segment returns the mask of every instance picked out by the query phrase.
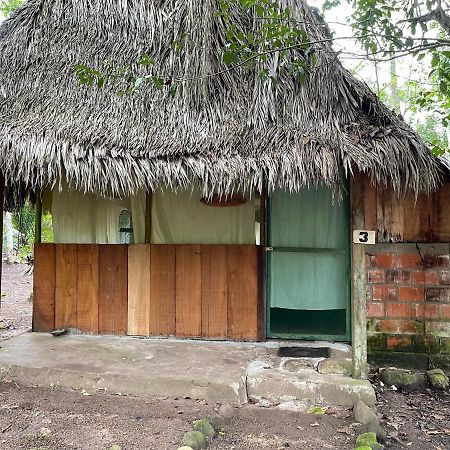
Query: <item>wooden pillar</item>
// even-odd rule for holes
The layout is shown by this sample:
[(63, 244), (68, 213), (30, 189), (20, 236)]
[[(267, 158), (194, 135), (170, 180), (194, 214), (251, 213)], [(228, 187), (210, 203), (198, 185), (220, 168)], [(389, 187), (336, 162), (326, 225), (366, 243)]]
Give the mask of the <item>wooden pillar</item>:
[(258, 254), (259, 264), (258, 272), (259, 284), (258, 307), (258, 341), (266, 341), (266, 323), (267, 281), (267, 255), (266, 251), (267, 241), (266, 231), (267, 229), (266, 225), (267, 213), (266, 214), (267, 206), (267, 186), (265, 182), (260, 197), (260, 250)]
[(146, 202), (145, 223), (145, 243), (150, 243), (151, 241), (151, 234), (152, 222), (151, 224), (152, 205), (153, 193), (149, 191), (146, 195)]
[(35, 238), (34, 243), (37, 244), (41, 243), (42, 231), (42, 192), (39, 188), (36, 191), (36, 203), (35, 212), (36, 216), (35, 217)]
[(353, 244), (353, 230), (358, 229), (365, 229), (364, 185), (363, 180), (363, 175), (357, 172), (351, 182), (351, 258), (351, 269), (352, 273), (351, 282), (352, 353), (352, 374), (355, 379), (363, 379), (367, 378), (368, 371), (367, 356), (367, 338), (366, 297), (365, 289), (366, 281), (365, 258), (365, 246), (360, 244)]

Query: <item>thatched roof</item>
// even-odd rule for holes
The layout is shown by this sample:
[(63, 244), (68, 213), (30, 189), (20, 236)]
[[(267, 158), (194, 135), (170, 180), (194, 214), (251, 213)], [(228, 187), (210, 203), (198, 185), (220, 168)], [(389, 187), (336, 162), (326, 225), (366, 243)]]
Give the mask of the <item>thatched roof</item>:
[[(258, 77), (255, 70), (230, 71), (214, 77), (203, 77), (224, 67), (219, 55), (224, 41), (225, 24), (214, 14), (216, 0), (30, 0), (0, 26), (0, 168), (10, 182), (19, 180), (29, 185), (43, 185), (65, 176), (71, 185), (85, 190), (106, 193), (130, 193), (140, 188), (153, 190), (161, 186), (184, 186), (195, 180), (208, 192), (229, 190), (234, 186), (260, 189), (265, 178), (270, 189), (279, 187), (294, 191), (304, 185), (323, 182), (338, 186), (344, 174), (356, 168), (369, 172), (378, 182), (391, 183), (398, 189), (429, 190), (435, 188), (439, 178), (435, 162), (425, 144), (400, 118), (385, 107), (364, 83), (357, 80), (339, 63), (328, 42), (315, 44), (317, 64), (304, 84), (285, 74), (276, 86)], [(119, 66), (137, 62), (143, 53), (153, 56), (160, 72), (187, 78), (204, 78), (184, 82), (172, 100), (165, 91), (146, 88), (138, 96), (116, 96), (116, 87), (99, 89), (81, 86), (74, 75), (74, 66), (80, 62), (98, 68), (108, 60)], [(301, 0), (284, 0), (304, 24), (311, 40), (324, 40), (328, 34), (314, 12)], [(184, 32), (190, 36), (179, 56), (174, 57), (170, 50), (173, 41), (181, 38)], [(277, 70), (277, 55), (272, 55), (265, 64), (272, 70)], [(238, 19), (243, 28), (253, 26), (252, 19)]]

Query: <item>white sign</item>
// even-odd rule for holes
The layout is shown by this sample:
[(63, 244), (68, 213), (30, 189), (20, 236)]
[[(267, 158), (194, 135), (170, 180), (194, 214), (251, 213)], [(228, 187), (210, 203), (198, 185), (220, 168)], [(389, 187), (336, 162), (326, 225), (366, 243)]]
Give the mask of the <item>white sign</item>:
[(375, 231), (365, 230), (354, 230), (353, 235), (353, 242), (356, 244), (374, 245), (375, 243), (376, 233)]

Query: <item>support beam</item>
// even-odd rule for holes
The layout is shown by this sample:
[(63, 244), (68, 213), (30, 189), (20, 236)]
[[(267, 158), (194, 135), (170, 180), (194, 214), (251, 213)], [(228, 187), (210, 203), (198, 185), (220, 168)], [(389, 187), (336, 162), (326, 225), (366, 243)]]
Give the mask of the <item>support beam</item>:
[[(367, 332), (366, 328), (367, 320), (366, 316), (365, 273), (365, 246), (360, 244), (354, 244), (352, 235), (351, 238), (351, 266), (352, 270), (351, 285), (352, 349), (352, 371), (354, 379), (366, 379), (368, 374), (367, 353)], [(351, 236), (355, 229), (365, 229), (364, 200), (364, 176), (359, 173), (355, 173), (354, 177), (351, 181)]]
[(41, 243), (42, 231), (42, 192), (39, 188), (36, 191), (36, 203), (35, 212), (36, 216), (35, 217), (35, 241), (34, 239), (35, 244), (39, 244)]
[(149, 191), (146, 195), (146, 202), (145, 223), (145, 243), (150, 243), (151, 241), (151, 231), (152, 225), (151, 221), (152, 221), (151, 217), (152, 211), (152, 205), (153, 193)]

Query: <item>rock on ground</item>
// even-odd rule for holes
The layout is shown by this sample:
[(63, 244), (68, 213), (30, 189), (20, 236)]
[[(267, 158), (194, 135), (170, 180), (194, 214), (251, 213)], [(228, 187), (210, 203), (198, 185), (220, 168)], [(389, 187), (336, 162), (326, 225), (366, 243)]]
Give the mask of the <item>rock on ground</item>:
[(191, 431), (186, 433), (183, 439), (182, 444), (183, 446), (190, 447), (194, 450), (199, 450), (207, 447), (206, 440), (204, 434), (198, 431)]
[(407, 370), (403, 369), (391, 368), (383, 368), (385, 369), (380, 369), (380, 373), (379, 373), (381, 381), (387, 385), (399, 387), (411, 390), (415, 390), (422, 389), (427, 386), (427, 379), (425, 375)]
[(378, 422), (378, 419), (376, 415), (364, 402), (360, 401), (359, 401), (355, 404), (354, 409), (354, 414), (356, 421), (364, 425), (367, 425), (374, 422)]
[(427, 371), (426, 374), (430, 383), (434, 388), (441, 389), (447, 389), (449, 386), (449, 379), (441, 369), (433, 369)]
[(204, 434), (204, 436), (211, 438), (213, 438), (216, 436), (216, 432), (210, 421), (207, 419), (201, 419), (194, 422), (194, 431), (198, 431)]

